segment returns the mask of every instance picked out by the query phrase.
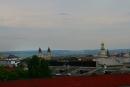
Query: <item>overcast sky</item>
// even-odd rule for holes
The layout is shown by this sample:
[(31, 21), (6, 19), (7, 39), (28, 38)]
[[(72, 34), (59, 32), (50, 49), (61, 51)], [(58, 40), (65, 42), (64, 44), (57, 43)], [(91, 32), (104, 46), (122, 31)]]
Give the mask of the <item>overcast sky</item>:
[(89, 49), (96, 49), (100, 47), (100, 43), (103, 41), (106, 45), (106, 47), (111, 49), (120, 48), (130, 48), (130, 0), (0, 0), (0, 51), (15, 50), (29, 50), (36, 49), (40, 47), (46, 50), (49, 45), (52, 49), (70, 49), (74, 50)]

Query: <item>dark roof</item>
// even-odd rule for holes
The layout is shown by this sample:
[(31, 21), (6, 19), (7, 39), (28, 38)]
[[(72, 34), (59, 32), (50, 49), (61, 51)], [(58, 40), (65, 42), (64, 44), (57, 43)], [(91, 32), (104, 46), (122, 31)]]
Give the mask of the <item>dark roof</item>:
[(18, 58), (18, 56), (13, 55), (9, 55), (7, 58), (9, 59), (14, 58)]

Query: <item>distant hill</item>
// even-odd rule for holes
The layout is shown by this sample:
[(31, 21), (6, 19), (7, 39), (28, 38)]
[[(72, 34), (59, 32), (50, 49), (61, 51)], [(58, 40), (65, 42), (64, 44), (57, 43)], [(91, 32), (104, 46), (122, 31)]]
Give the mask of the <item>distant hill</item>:
[[(93, 55), (97, 55), (99, 51), (100, 50), (53, 50), (52, 52), (53, 56), (57, 57), (58, 55), (58, 57), (61, 56), (82, 56)], [(38, 51), (34, 50), (30, 51), (12, 51), (0, 52), (1, 55), (6, 56), (10, 55), (11, 54), (21, 57), (29, 57), (33, 55), (37, 55), (38, 53)], [(110, 53), (115, 53), (113, 52), (119, 53), (124, 52), (124, 53), (128, 52), (128, 49), (117, 49), (113, 50), (110, 50)], [(44, 51), (44, 54), (46, 54), (46, 51)]]

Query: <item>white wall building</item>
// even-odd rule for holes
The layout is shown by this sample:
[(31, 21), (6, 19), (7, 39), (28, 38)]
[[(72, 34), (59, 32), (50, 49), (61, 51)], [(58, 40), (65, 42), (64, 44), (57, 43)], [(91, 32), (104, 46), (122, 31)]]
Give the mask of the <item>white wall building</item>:
[(14, 55), (9, 55), (8, 57), (0, 59), (0, 65), (7, 66), (12, 66), (10, 67), (14, 66), (17, 66), (20, 62), (20, 58), (19, 58)]
[(127, 54), (126, 56), (128, 57), (110, 57), (109, 55), (109, 51), (105, 49), (104, 44), (105, 43), (101, 43), (101, 48), (97, 58), (96, 58), (93, 60), (97, 62), (97, 65), (101, 65), (112, 66), (123, 66), (125, 64), (130, 64), (130, 55)]

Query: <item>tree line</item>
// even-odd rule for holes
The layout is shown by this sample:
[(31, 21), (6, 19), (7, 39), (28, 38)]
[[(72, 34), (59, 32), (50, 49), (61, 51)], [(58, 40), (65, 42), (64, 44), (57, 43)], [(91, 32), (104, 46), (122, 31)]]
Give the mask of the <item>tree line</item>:
[(0, 80), (2, 81), (11, 80), (24, 79), (39, 78), (44, 78), (51, 77), (51, 71), (48, 66), (48, 62), (43, 59), (39, 58), (39, 57), (35, 55), (33, 56), (31, 57), (33, 58), (28, 58), (22, 61), (26, 62), (27, 67), (26, 67), (27, 69), (24, 68), (22, 64), (20, 64), (16, 67), (11, 69), (3, 66), (0, 66)]

